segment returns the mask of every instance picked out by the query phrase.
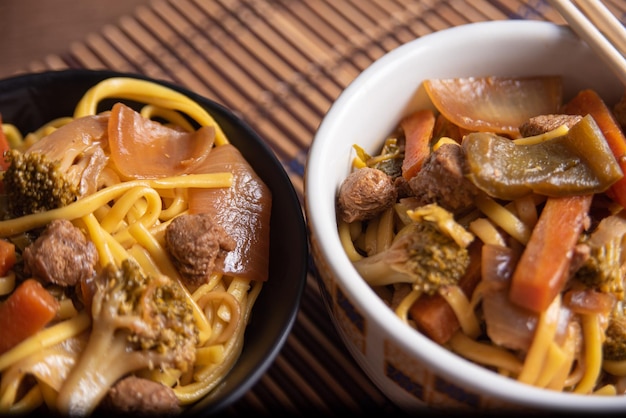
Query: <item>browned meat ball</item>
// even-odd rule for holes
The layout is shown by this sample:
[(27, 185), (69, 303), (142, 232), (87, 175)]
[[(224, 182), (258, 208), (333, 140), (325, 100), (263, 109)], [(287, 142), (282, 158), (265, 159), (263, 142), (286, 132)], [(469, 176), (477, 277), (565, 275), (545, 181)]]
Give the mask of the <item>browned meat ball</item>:
[(189, 284), (198, 285), (206, 282), (214, 268), (217, 257), (235, 249), (236, 242), (226, 232), (221, 226), (214, 221), (210, 214), (185, 214), (175, 218), (166, 229), (165, 238), (167, 248), (173, 259), (174, 264), (183, 277)]
[(475, 185), (465, 177), (465, 159), (462, 147), (455, 144), (443, 144), (428, 156), (419, 172), (409, 180), (409, 185), (420, 205), (434, 203), (456, 214), (461, 213), (472, 206), (475, 199), (479, 192)]
[(63, 286), (72, 286), (95, 275), (95, 266), (98, 260), (98, 254), (94, 244), (86, 238), (80, 229), (76, 227), (68, 220), (61, 219), (52, 221), (34, 243), (24, 249), (23, 254), (25, 272), (48, 282)]
[(359, 220), (359, 221), (371, 219), (395, 203), (397, 196), (397, 190), (392, 179), (387, 174), (380, 170), (373, 168), (365, 167), (354, 171), (348, 175), (341, 184), (337, 200), (337, 210), (341, 219), (348, 223)]
[(172, 416), (180, 414), (181, 410), (178, 400), (173, 390), (169, 387), (154, 381), (133, 376), (129, 376), (116, 383), (109, 391), (106, 398), (103, 401), (102, 408), (107, 411), (111, 411), (117, 413), (127, 414), (131, 413), (135, 416)]
[(555, 129), (562, 125), (566, 125), (569, 129), (583, 118), (578, 115), (554, 114), (550, 114), (548, 115), (542, 115), (531, 118), (519, 127), (520, 134), (524, 137), (527, 137), (541, 134)]

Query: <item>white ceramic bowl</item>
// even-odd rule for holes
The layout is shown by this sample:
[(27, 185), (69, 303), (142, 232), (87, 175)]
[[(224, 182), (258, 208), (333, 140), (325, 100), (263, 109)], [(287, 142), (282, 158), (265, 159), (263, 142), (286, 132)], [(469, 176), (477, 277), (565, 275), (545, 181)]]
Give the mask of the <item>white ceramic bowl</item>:
[(448, 351), (406, 325), (392, 312), (357, 273), (343, 250), (337, 231), (335, 198), (339, 185), (349, 172), (355, 143), (373, 153), (379, 149), (384, 139), (397, 125), (402, 116), (426, 105), (426, 95), (420, 85), (423, 79), (469, 76), (559, 74), (563, 76), (566, 100), (582, 88), (593, 88), (608, 102), (614, 103), (624, 91), (621, 84), (589, 48), (566, 28), (540, 21), (497, 21), (464, 25), (424, 36), (397, 48), (379, 59), (357, 77), (332, 106), (319, 127), (308, 157), (305, 179), (305, 206), (312, 251), (323, 295), (336, 327), (349, 350), (370, 378), (392, 401), (407, 409), (429, 406), (468, 407), (472, 409), (510, 408), (602, 412), (626, 410), (626, 396), (607, 397), (576, 395), (535, 388), (491, 372)]

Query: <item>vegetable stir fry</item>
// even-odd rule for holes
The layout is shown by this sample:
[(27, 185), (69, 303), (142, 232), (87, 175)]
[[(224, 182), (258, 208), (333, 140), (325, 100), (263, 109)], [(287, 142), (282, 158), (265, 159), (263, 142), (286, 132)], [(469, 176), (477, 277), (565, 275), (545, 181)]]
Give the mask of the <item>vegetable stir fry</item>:
[(626, 326), (624, 280), (626, 264), (626, 141), (626, 94), (620, 103), (605, 103), (594, 90), (582, 90), (574, 98), (564, 98), (561, 78), (550, 76), (530, 77), (480, 77), (426, 80), (423, 84), (433, 106), (417, 110), (401, 119), (396, 129), (373, 155), (356, 144), (352, 170), (340, 187), (337, 197), (338, 228), (343, 246), (360, 275), (404, 322), (448, 349), (495, 372), (527, 384), (553, 390), (586, 394), (622, 394), (626, 392)]

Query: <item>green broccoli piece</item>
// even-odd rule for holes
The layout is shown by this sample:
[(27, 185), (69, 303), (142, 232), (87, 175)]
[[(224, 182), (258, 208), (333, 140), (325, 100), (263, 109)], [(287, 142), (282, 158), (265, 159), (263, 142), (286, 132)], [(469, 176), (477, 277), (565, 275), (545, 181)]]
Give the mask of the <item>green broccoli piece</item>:
[(180, 285), (166, 276), (145, 276), (137, 264), (126, 259), (119, 268), (109, 265), (96, 279), (96, 288), (92, 304), (92, 329), (85, 347), (77, 363), (70, 372), (58, 396), (57, 407), (61, 414), (75, 416), (85, 416), (90, 414), (102, 400), (110, 388), (120, 379), (139, 370), (159, 368), (175, 368), (186, 371), (195, 360), (195, 348), (198, 338), (198, 332), (192, 310)]
[(8, 217), (17, 217), (49, 210), (65, 206), (76, 200), (78, 196), (78, 184), (70, 180), (59, 162), (50, 160), (46, 155), (38, 152), (23, 153), (14, 149), (5, 153), (5, 160), (11, 164), (3, 174), (2, 180), (7, 198)]
[(605, 331), (605, 340), (603, 343), (603, 358), (607, 360), (613, 360), (617, 361), (626, 360), (626, 318), (622, 303), (620, 301), (617, 305), (609, 319), (607, 327)]
[(440, 228), (442, 224), (449, 225), (454, 221), (447, 217), (445, 209), (431, 211), (426, 209), (432, 216), (414, 216), (414, 221), (403, 227), (398, 233), (391, 246), (386, 250), (374, 255), (354, 262), (354, 266), (362, 277), (372, 286), (382, 286), (400, 282), (412, 284), (413, 288), (429, 295), (436, 293), (442, 286), (457, 285), (460, 279), (464, 274), (470, 262), (470, 258), (467, 246), (471, 240), (464, 236), (464, 241), (452, 236), (450, 231), (457, 231), (457, 228)]
[(624, 299), (624, 293), (623, 274), (620, 257), (621, 249), (621, 237), (615, 237), (607, 241), (602, 245), (595, 247), (590, 247), (590, 256), (576, 272), (574, 276), (580, 282), (587, 287), (603, 293), (611, 293), (619, 300)]
[(362, 148), (356, 144), (353, 146), (359, 158), (366, 163), (368, 167), (379, 169), (394, 179), (402, 175), (402, 163), (404, 156), (404, 152), (395, 137), (391, 137), (386, 139), (379, 155), (371, 156)]
[(574, 274), (574, 279), (586, 287), (598, 292), (609, 294), (615, 299), (615, 303), (609, 315), (603, 345), (603, 357), (608, 360), (626, 360), (626, 317), (623, 302), (625, 294), (624, 289), (621, 251), (622, 237), (620, 233), (621, 229), (614, 226), (610, 233), (606, 235), (606, 229), (597, 233), (604, 239), (592, 241), (592, 238), (587, 237), (581, 241), (589, 243), (590, 252), (588, 258)]

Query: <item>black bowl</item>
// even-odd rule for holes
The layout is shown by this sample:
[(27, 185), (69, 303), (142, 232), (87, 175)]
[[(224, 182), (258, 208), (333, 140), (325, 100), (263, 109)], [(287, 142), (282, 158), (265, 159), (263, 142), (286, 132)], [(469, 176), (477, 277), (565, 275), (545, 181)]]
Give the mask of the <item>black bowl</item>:
[[(270, 241), (269, 278), (265, 284), (256, 302), (246, 331), (243, 350), (238, 361), (221, 384), (202, 400), (186, 409), (185, 414), (206, 415), (215, 413), (230, 405), (245, 394), (258, 381), (273, 362), (283, 346), (294, 324), (306, 282), (308, 257), (308, 245), (305, 224), (299, 200), (291, 182), (283, 167), (271, 150), (251, 128), (231, 111), (220, 104), (165, 81), (151, 80), (187, 95), (205, 108), (222, 128), (232, 144), (236, 146), (271, 190), (272, 198)], [(109, 77), (120, 76), (148, 79), (139, 75), (106, 71), (67, 70), (21, 75), (0, 81), (0, 113), (4, 122), (15, 124), (23, 133), (32, 131), (54, 118), (72, 115), (76, 105), (85, 92), (98, 82)], [(121, 100), (134, 107), (132, 102)], [(102, 106), (108, 106), (107, 101), (103, 101)]]

